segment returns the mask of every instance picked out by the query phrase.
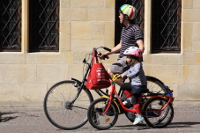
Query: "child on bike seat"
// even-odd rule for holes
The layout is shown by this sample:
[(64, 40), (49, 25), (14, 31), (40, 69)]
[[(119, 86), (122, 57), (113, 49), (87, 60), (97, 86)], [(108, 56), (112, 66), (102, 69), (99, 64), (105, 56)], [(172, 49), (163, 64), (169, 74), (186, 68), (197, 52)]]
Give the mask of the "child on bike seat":
[(130, 78), (131, 82), (127, 83), (123, 83), (120, 88), (124, 91), (123, 92), (127, 98), (127, 100), (122, 103), (125, 105), (129, 103), (132, 103), (133, 107), (136, 111), (136, 117), (134, 123), (133, 121), (133, 125), (135, 125), (142, 121), (144, 119), (141, 114), (140, 105), (140, 103), (138, 103), (138, 99), (141, 94), (147, 90), (147, 83), (145, 74), (143, 68), (142, 64), (140, 61), (140, 57), (142, 57), (142, 51), (138, 48), (133, 46), (126, 49), (123, 54), (126, 56), (126, 60), (128, 64), (130, 67), (128, 70), (121, 74), (121, 76), (122, 78), (126, 76), (129, 78)]

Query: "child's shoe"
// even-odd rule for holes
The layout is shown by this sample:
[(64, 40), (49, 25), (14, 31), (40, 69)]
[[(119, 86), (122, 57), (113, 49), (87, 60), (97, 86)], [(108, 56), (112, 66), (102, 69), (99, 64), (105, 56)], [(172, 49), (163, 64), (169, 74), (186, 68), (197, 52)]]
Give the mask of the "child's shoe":
[(132, 104), (132, 98), (127, 98), (127, 100), (123, 102), (123, 105), (127, 105), (130, 104), (128, 105)]
[(141, 114), (135, 114), (136, 116), (135, 121), (134, 119), (133, 125), (135, 125), (139, 123), (144, 119)]

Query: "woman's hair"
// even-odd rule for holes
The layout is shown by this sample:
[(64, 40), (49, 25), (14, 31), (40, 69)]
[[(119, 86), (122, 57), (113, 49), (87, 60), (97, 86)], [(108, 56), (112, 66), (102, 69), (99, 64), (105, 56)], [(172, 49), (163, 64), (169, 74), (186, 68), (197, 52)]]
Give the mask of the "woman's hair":
[(133, 20), (135, 19), (131, 20), (127, 17), (129, 16), (125, 14), (120, 10), (119, 9), (119, 13), (123, 14), (125, 20), (126, 17), (126, 21), (127, 19), (130, 23), (131, 24), (135, 24), (135, 20)]

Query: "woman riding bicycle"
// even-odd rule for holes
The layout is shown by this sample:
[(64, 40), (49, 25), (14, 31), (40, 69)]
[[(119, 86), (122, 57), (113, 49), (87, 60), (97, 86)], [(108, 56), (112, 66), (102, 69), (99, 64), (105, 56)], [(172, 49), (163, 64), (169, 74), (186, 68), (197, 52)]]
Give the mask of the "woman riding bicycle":
[(147, 83), (145, 74), (143, 69), (142, 64), (140, 61), (140, 59), (142, 56), (142, 51), (136, 47), (129, 47), (129, 48), (125, 50), (124, 55), (126, 56), (126, 60), (130, 68), (122, 74), (121, 75), (122, 78), (126, 76), (126, 77), (130, 78), (131, 82), (127, 83), (123, 83), (121, 86), (121, 89), (127, 98), (127, 100), (122, 103), (125, 105), (131, 103), (136, 111), (136, 118), (134, 122), (133, 121), (133, 125), (135, 125), (142, 121), (144, 118), (141, 116), (140, 103), (138, 103), (138, 99), (141, 94), (147, 90)]
[[(136, 15), (136, 8), (131, 5), (126, 4), (121, 6), (119, 11), (120, 15), (119, 14), (120, 22), (120, 23), (124, 25), (123, 29), (122, 30), (120, 43), (111, 50), (111, 52), (107, 52), (102, 54), (100, 57), (101, 58), (105, 58), (103, 57), (114, 53), (120, 52), (119, 58), (118, 58), (117, 62), (112, 64), (110, 68), (109, 67), (108, 72), (111, 77), (115, 74), (120, 74), (122, 73), (129, 68), (128, 64), (126, 62), (126, 58), (123, 54), (123, 53), (128, 47), (133, 46), (139, 47), (143, 53), (144, 49), (143, 38), (143, 33), (141, 29), (140, 29), (138, 25), (134, 24), (134, 18)], [(119, 79), (115, 82), (119, 85), (120, 85), (123, 83), (121, 79)], [(111, 90), (111, 86), (107, 89), (110, 90)]]

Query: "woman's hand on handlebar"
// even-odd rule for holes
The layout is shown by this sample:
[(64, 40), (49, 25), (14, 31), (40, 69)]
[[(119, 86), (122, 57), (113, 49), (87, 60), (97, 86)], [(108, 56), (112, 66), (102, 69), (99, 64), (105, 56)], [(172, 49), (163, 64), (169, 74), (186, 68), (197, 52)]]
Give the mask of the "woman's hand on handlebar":
[(105, 52), (107, 53), (104, 53), (100, 55), (99, 56), (100, 59), (105, 60), (105, 58), (109, 58), (108, 57), (109, 52)]

